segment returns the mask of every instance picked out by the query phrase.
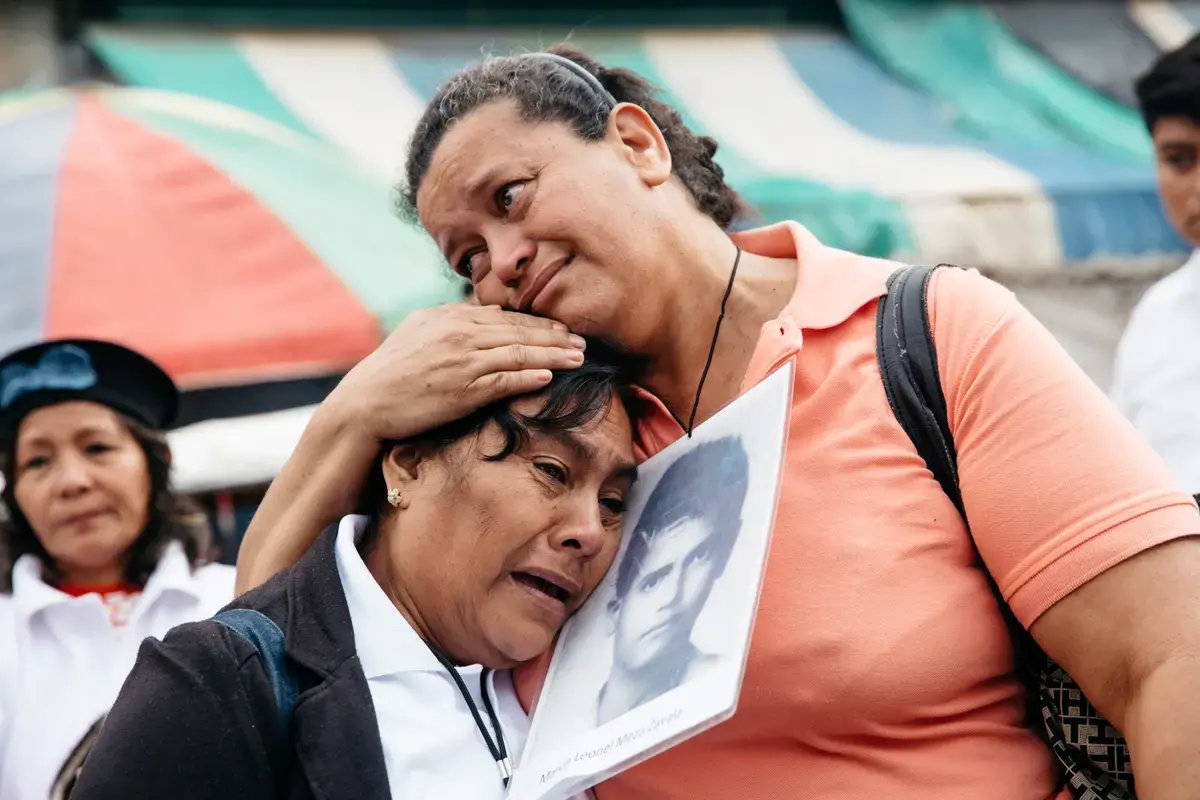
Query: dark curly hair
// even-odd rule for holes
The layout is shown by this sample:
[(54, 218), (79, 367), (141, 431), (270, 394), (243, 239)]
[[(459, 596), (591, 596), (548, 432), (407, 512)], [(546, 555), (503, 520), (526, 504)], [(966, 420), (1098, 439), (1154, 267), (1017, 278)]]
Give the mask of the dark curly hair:
[[(123, 415), (118, 415), (146, 456), (150, 485), (150, 507), (146, 526), (131, 548), (125, 572), (125, 579), (138, 586), (145, 585), (169, 543), (180, 542), (193, 568), (212, 559), (213, 549), (211, 529), (204, 513), (193, 500), (175, 493), (170, 485), (170, 454), (165, 436)], [(53, 583), (62, 577), (50, 555), (41, 544), (14, 497), (16, 478), (14, 469), (16, 436), (7, 438), (0, 456), (0, 472), (5, 482), (0, 498), (0, 593), (11, 593), (13, 566), (22, 555), (33, 554), (41, 560), (46, 580)]]
[[(411, 138), (405, 168), (405, 183), (399, 190), (400, 213), (412, 222), (417, 220), (417, 193), (428, 171), (435, 150), (449, 129), (458, 121), (485, 104), (500, 99), (514, 100), (524, 120), (535, 122), (557, 121), (567, 123), (582, 139), (596, 141), (604, 137), (612, 103), (567, 66), (548, 58), (512, 56), (492, 58), (460, 71), (441, 86), (424, 111)], [(713, 160), (719, 144), (712, 137), (695, 135), (684, 123), (678, 111), (657, 97), (657, 87), (630, 69), (605, 67), (574, 47), (560, 45), (545, 51), (569, 59), (594, 76), (615, 101), (633, 103), (643, 108), (660, 128), (672, 157), (672, 170), (691, 194), (698, 208), (726, 231), (749, 210), (738, 195), (726, 182), (723, 169)]]
[(588, 338), (585, 361), (579, 368), (554, 371), (552, 381), (543, 389), (526, 396), (544, 398), (542, 406), (534, 414), (524, 414), (512, 408), (513, 402), (523, 396), (498, 400), (461, 418), (402, 442), (383, 442), (359, 497), (356, 512), (369, 517), (369, 524), (359, 543), (360, 550), (365, 553), (378, 539), (380, 518), (386, 508), (387, 487), (383, 477), (382, 463), (395, 446), (403, 443), (421, 446), (430, 454), (444, 453), (457, 442), (477, 435), (493, 423), (502, 435), (503, 442), (496, 451), (483, 456), (484, 461), (502, 461), (524, 446), (534, 431), (565, 431), (584, 427), (600, 419), (614, 397), (621, 403), (635, 429), (644, 412), (644, 404), (633, 388), (635, 379), (644, 368), (639, 359), (614, 346)]

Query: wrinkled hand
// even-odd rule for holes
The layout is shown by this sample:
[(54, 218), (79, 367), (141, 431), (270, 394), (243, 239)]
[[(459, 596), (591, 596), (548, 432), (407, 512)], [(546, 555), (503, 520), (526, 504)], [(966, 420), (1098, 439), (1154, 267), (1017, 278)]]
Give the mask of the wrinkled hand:
[(378, 349), (350, 370), (325, 403), (338, 414), (348, 415), (357, 428), (379, 440), (407, 438), (459, 418), (495, 400), (541, 389), (551, 380), (551, 370), (579, 367), (583, 360), (583, 340), (571, 334), (561, 323), (489, 306), (460, 303), (412, 312), (387, 338)]

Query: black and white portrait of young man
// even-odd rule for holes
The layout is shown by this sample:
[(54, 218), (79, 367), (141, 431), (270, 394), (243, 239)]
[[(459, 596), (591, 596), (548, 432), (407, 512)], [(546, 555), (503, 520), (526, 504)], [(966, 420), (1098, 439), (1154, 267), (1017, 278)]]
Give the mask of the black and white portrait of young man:
[(596, 721), (599, 726), (701, 675), (721, 662), (722, 655), (703, 652), (693, 643), (693, 632), (717, 580), (722, 576), (738, 538), (749, 481), (749, 460), (741, 436), (727, 436), (706, 442), (683, 454), (666, 469), (644, 506), (616, 568), (615, 593), (607, 604), (613, 644), (612, 668), (597, 697)]

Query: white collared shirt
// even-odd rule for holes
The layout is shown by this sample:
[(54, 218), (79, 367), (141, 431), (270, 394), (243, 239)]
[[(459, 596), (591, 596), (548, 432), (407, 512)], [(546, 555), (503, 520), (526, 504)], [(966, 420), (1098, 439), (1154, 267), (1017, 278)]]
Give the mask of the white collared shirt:
[(43, 582), (38, 558), (26, 554), (13, 568), (13, 594), (0, 596), (0, 800), (43, 800), (68, 755), (94, 722), (110, 708), (135, 661), (141, 642), (148, 636), (163, 637), (172, 626), (209, 617), (233, 599), (235, 569), (214, 563), (192, 571), (181, 545), (173, 542), (166, 550), (123, 626), (115, 627), (109, 622), (109, 611), (98, 594), (72, 597)]
[[(473, 800), (503, 799), (502, 777), (461, 693), (449, 674), (389, 599), (368, 570), (355, 545), (366, 526), (366, 517), (350, 516), (342, 519), (335, 547), (336, 560), (354, 631), (355, 644), (368, 684), (379, 727), (392, 798), (469, 798)], [(490, 693), (512, 764), (516, 767), (528, 734), (528, 718), (520, 706), (509, 671), (497, 671), (489, 675)], [(491, 735), (495, 737), (480, 692), (481, 666), (458, 667), (458, 671)]]
[(1150, 288), (1135, 308), (1117, 351), (1111, 398), (1165, 462), (1174, 476), (1188, 493), (1200, 493), (1200, 251), (1196, 251), (1183, 266)]

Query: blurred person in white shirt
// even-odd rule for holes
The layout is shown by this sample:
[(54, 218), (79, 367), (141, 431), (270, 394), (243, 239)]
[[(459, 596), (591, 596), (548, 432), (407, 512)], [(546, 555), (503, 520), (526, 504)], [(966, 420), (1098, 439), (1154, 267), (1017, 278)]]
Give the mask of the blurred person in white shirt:
[[(1151, 287), (1136, 306), (1118, 347), (1111, 398), (1163, 458), (1178, 481), (1191, 492), (1200, 492), (1200, 251), (1195, 251), (1182, 267)], [(1159, 191), (1166, 214), (1176, 230), (1195, 247), (1200, 246), (1200, 36), (1196, 36), (1178, 49), (1163, 55), (1135, 86), (1141, 112), (1153, 140)]]
[(201, 511), (169, 488), (170, 453), (163, 434), (177, 413), (178, 390), (164, 371), (146, 357), (112, 342), (62, 339), (27, 347), (0, 358), (0, 470), (4, 483), (0, 521), (0, 800), (42, 800), (63, 795), (101, 720), (114, 702), (145, 636), (161, 636), (176, 625), (210, 616), (233, 598), (234, 568), (209, 562), (211, 534)]

